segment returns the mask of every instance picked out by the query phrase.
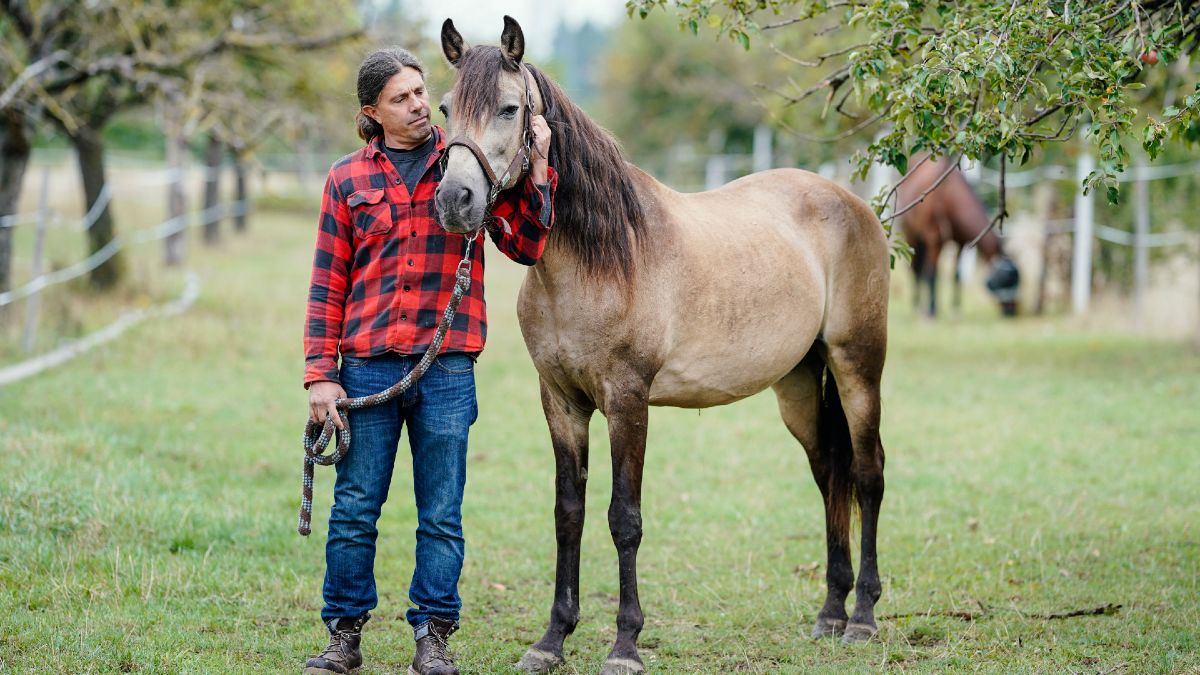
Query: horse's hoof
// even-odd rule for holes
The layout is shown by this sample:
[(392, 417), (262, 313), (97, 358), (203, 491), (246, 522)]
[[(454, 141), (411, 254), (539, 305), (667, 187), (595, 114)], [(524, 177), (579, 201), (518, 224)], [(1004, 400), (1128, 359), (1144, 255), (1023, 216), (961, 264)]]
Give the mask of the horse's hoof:
[(842, 642), (846, 644), (860, 644), (868, 642), (872, 640), (877, 636), (878, 630), (875, 625), (859, 623), (850, 623), (845, 626)]
[(816, 624), (813, 629), (811, 635), (812, 639), (821, 639), (829, 637), (836, 637), (842, 635), (846, 629), (847, 621), (843, 619), (830, 619), (818, 617)]
[(599, 675), (636, 675), (645, 672), (645, 666), (638, 658), (610, 658), (605, 661)]
[(550, 673), (565, 661), (562, 657), (543, 650), (531, 647), (527, 651), (515, 665), (516, 669), (525, 673)]

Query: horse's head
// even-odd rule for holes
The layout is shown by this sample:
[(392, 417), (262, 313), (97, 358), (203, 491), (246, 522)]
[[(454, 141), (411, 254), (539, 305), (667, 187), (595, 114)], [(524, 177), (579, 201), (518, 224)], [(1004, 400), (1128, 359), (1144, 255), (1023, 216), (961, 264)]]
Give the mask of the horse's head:
[(1001, 253), (994, 261), (986, 282), (987, 287), (1001, 307), (1002, 314), (1007, 317), (1014, 317), (1017, 313), (1017, 298), (1020, 278), (1018, 269), (1012, 259)]
[(440, 224), (447, 231), (457, 233), (475, 232), (483, 225), (498, 193), (517, 185), (529, 168), (532, 139), (531, 118), (542, 111), (542, 99), (535, 80), (522, 63), (524, 39), (520, 26), (511, 17), (505, 16), (500, 46), (467, 46), (449, 18), (442, 26), (441, 40), (445, 58), (458, 71), (455, 86), (443, 99), (440, 107), (445, 119), (449, 140), (443, 156), (444, 172), (436, 196)]

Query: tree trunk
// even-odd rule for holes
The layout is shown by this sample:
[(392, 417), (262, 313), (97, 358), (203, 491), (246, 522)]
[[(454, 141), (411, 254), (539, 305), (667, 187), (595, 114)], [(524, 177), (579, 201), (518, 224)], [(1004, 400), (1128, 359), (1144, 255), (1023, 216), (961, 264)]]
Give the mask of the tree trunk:
[[(0, 117), (0, 218), (16, 213), (21, 188), (31, 152), (31, 146), (23, 115), (10, 109)], [(6, 227), (0, 222), (0, 293), (9, 290), (11, 286), (12, 236), (15, 227)]]
[(165, 155), (168, 171), (172, 173), (172, 179), (168, 185), (168, 220), (180, 219), (174, 231), (166, 236), (164, 243), (164, 264), (169, 267), (181, 265), (186, 255), (186, 240), (183, 220), (185, 209), (184, 181), (185, 161), (188, 151), (186, 140), (183, 136), (182, 124), (179, 118), (179, 111), (169, 107), (164, 113), (164, 128), (166, 139)]
[(207, 245), (214, 245), (220, 241), (220, 219), (217, 212), (219, 197), (219, 179), (222, 154), (222, 144), (215, 134), (209, 133), (205, 156), (204, 197), (203, 205), (204, 231), (204, 240)]
[[(100, 197), (107, 180), (104, 158), (103, 142), (98, 131), (89, 127), (81, 127), (70, 137), (77, 154), (85, 196), (85, 210), (89, 212)], [(102, 249), (112, 241), (115, 235), (115, 229), (110, 207), (112, 203), (105, 203), (87, 233), (89, 244), (89, 252), (93, 254)], [(123, 257), (119, 251), (91, 272), (90, 281), (92, 287), (98, 289), (111, 288), (119, 282), (124, 272)]]
[(234, 216), (234, 228), (239, 233), (245, 233), (247, 226), (247, 215), (250, 208), (247, 191), (246, 154), (240, 150), (236, 150), (233, 154), (233, 161), (235, 180), (235, 202), (239, 205)]

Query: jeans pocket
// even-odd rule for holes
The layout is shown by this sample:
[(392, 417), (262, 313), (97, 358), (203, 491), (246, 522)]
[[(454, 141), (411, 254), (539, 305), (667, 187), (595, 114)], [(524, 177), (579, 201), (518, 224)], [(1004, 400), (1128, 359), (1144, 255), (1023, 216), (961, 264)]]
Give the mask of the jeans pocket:
[(454, 354), (445, 354), (437, 357), (434, 363), (441, 371), (451, 374), (464, 374), (472, 372), (474, 365), (474, 361), (469, 355), (456, 353)]
[(361, 367), (367, 364), (368, 360), (369, 359), (344, 355), (341, 358), (341, 362), (342, 368), (356, 368)]

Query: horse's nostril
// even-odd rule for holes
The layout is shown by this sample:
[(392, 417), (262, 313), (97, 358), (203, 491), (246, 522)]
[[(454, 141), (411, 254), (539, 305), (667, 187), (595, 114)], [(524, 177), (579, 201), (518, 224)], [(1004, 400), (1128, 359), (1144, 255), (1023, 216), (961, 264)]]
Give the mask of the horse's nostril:
[(462, 187), (459, 196), (459, 202), (460, 206), (468, 206), (471, 200), (472, 192), (468, 187)]

